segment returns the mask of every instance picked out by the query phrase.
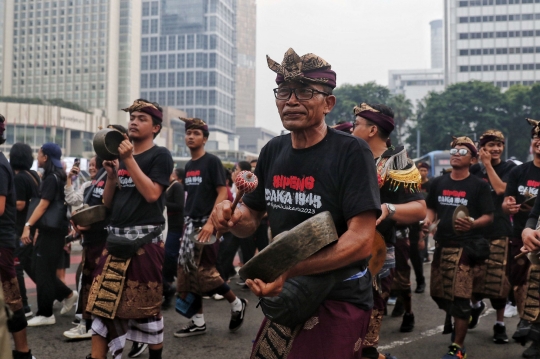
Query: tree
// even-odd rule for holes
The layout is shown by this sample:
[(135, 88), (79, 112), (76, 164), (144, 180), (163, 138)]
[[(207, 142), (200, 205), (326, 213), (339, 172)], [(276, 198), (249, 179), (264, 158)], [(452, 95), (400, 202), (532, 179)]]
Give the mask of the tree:
[(354, 106), (361, 104), (362, 102), (366, 102), (374, 104), (383, 103), (387, 103), (391, 93), (387, 87), (379, 85), (374, 82), (368, 82), (368, 83), (360, 85), (345, 84), (335, 89), (333, 92), (337, 99), (335, 107), (326, 117), (326, 123), (332, 125), (340, 121), (354, 121), (353, 110)]
[(399, 94), (391, 97), (388, 101), (387, 105), (393, 109), (394, 113), (395, 131), (398, 144), (402, 142), (403, 135), (405, 122), (412, 116), (413, 112), (413, 106), (411, 100), (407, 98), (403, 94)]
[(492, 84), (478, 81), (462, 82), (450, 86), (442, 93), (431, 92), (424, 100), (425, 104), (417, 115), (416, 127), (412, 128), (407, 141), (411, 146), (416, 147), (416, 129), (420, 128), (421, 138), (421, 154), (436, 150), (448, 149), (452, 136), (469, 136), (474, 139), (474, 134), (479, 135), (488, 128), (497, 128), (504, 131), (503, 125), (506, 116), (505, 105), (505, 100), (499, 89)]

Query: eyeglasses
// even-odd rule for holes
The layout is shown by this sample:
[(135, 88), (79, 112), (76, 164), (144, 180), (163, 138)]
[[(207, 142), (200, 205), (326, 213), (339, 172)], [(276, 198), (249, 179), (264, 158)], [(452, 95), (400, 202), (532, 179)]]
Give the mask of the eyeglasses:
[(466, 156), (470, 151), (466, 149), (458, 149), (454, 148), (449, 151), (450, 155), (455, 155), (459, 154), (459, 156)]
[(281, 100), (289, 100), (293, 92), (298, 100), (308, 100), (312, 99), (315, 93), (319, 93), (327, 96), (331, 94), (314, 89), (310, 88), (287, 88), (277, 88), (273, 89), (274, 94), (276, 99)]
[(354, 132), (355, 128), (362, 125), (368, 126), (372, 126), (374, 125), (370, 125), (366, 123), (358, 123), (355, 121), (354, 120), (351, 130), (351, 132)]

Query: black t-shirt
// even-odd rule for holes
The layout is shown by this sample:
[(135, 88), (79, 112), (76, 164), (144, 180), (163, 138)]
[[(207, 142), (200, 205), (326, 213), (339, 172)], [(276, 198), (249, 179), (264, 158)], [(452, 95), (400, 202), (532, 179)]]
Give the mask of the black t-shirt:
[(15, 248), (16, 232), (16, 198), (14, 180), (14, 176), (11, 167), (4, 154), (0, 151), (0, 196), (5, 197), (6, 198), (4, 212), (0, 217), (0, 247), (7, 248)]
[[(528, 198), (523, 195), (528, 193), (529, 196), (537, 196), (540, 185), (540, 168), (535, 166), (533, 162), (531, 161), (515, 167), (510, 173), (507, 184), (505, 196), (513, 196), (518, 204), (522, 203)], [(516, 238), (521, 238), (521, 233), (525, 227), (529, 212), (520, 211), (513, 215), (513, 236)]]
[[(490, 184), (488, 176), (484, 166), (480, 166), (478, 163), (470, 167), (470, 173), (484, 180), (489, 185), (492, 199), (495, 208), (494, 219), (492, 224), (484, 228), (484, 238), (493, 239), (505, 236), (512, 236), (512, 227), (509, 216), (504, 213), (502, 209), (502, 204), (504, 200), (504, 195), (498, 195)], [(503, 182), (507, 183), (510, 172), (517, 165), (513, 162), (509, 162), (501, 161), (498, 165), (492, 166), (496, 173)]]
[(154, 225), (163, 224), (165, 220), (163, 213), (165, 205), (165, 193), (164, 189), (168, 186), (169, 181), (169, 177), (173, 169), (173, 162), (171, 154), (165, 147), (154, 146), (141, 154), (134, 155), (134, 158), (143, 173), (154, 182), (163, 186), (163, 191), (159, 199), (152, 203), (147, 202), (135, 185), (124, 163), (121, 160), (118, 172), (118, 177), (121, 188), (116, 190), (112, 203), (110, 225), (116, 227), (126, 227), (142, 225)]
[[(262, 150), (255, 170), (259, 183), (255, 192), (244, 195), (244, 204), (256, 211), (267, 212), (273, 235), (289, 230), (314, 215), (326, 211), (330, 211), (339, 236), (347, 230), (347, 220), (363, 212), (373, 210), (380, 216), (380, 204), (376, 171), (371, 151), (364, 141), (333, 129), (328, 129), (328, 133), (322, 141), (306, 149), (293, 149), (290, 134), (273, 138)], [(329, 297), (353, 303), (361, 307), (371, 305), (371, 287), (362, 280), (339, 283), (333, 290)]]
[(434, 210), (440, 220), (435, 237), (436, 241), (453, 240), (457, 241), (464, 239), (481, 238), (483, 234), (483, 228), (474, 229), (464, 234), (459, 236), (454, 233), (452, 220), (454, 211), (458, 205), (462, 205), (466, 206), (469, 212), (469, 216), (476, 219), (483, 215), (493, 213), (494, 209), (493, 203), (490, 194), (489, 185), (484, 181), (473, 175), (470, 175), (465, 179), (457, 181), (452, 179), (450, 175), (445, 175), (433, 179), (426, 203), (428, 208)]
[[(103, 194), (107, 178), (106, 171), (103, 167), (97, 173), (94, 180), (92, 180), (91, 185), (85, 188), (83, 196), (84, 203), (89, 205), (90, 207), (98, 205), (103, 205)], [(102, 221), (92, 224), (89, 230), (83, 232), (83, 246), (92, 243), (102, 242), (106, 240), (107, 234), (106, 227), (109, 223), (109, 218)]]
[(420, 191), (425, 193), (429, 193), (431, 184), (431, 179), (427, 179), (429, 180), (421, 184), (420, 187)]
[(63, 189), (65, 185), (65, 181), (64, 181), (57, 175), (51, 173), (44, 177), (40, 187), (40, 198), (47, 200), (51, 202), (57, 199), (57, 192), (58, 194), (58, 200), (64, 200), (64, 193)]
[(185, 166), (185, 178), (184, 183), (187, 194), (185, 209), (185, 215), (193, 218), (209, 216), (213, 209), (217, 196), (217, 187), (226, 186), (226, 181), (225, 174), (222, 163), (218, 157), (209, 153), (205, 153), (202, 157), (196, 160), (189, 160)]
[(39, 187), (40, 179), (36, 172), (32, 171), (19, 171), (15, 176), (15, 185), (16, 197), (17, 201), (25, 201), (25, 206), (23, 210), (17, 212), (17, 217), (16, 226), (18, 237), (22, 235), (26, 221), (30, 199), (39, 197)]
[(184, 205), (185, 193), (183, 185), (178, 182), (174, 182), (166, 191), (166, 198), (168, 230), (173, 232), (180, 233), (182, 232), (184, 223)]

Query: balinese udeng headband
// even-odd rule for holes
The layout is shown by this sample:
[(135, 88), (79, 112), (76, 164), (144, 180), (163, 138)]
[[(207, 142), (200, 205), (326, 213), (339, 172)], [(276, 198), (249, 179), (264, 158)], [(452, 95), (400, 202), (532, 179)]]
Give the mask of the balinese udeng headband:
[(453, 140), (450, 145), (453, 148), (458, 145), (466, 146), (471, 152), (472, 157), (476, 157), (478, 151), (474, 143), (470, 138), (465, 136), (459, 137), (454, 137), (453, 135)]
[(198, 118), (181, 118), (179, 119), (185, 122), (185, 130), (192, 129), (199, 129), (203, 131), (208, 132), (209, 131), (208, 126), (204, 121)]
[(534, 120), (535, 119), (526, 118), (527, 122), (533, 127), (531, 130), (531, 137), (538, 136), (540, 136), (540, 121)]
[(267, 59), (268, 67), (277, 74), (276, 81), (277, 85), (287, 81), (293, 81), (305, 83), (314, 83), (326, 85), (332, 88), (336, 88), (336, 73), (332, 70), (330, 64), (320, 57), (314, 54), (310, 53), (300, 56), (290, 47), (285, 54), (282, 63), (280, 64), (273, 60), (267, 55)]
[(339, 123), (333, 126), (330, 126), (336, 130), (347, 133), (350, 133), (353, 126), (350, 122), (341, 122), (343, 123)]
[(355, 116), (360, 116), (374, 123), (379, 126), (387, 132), (390, 133), (394, 130), (395, 126), (394, 119), (391, 117), (384, 114), (365, 103), (363, 103), (359, 106), (355, 106), (353, 111), (354, 111)]
[(153, 104), (148, 102), (137, 100), (129, 107), (122, 110), (131, 114), (132, 112), (138, 111), (146, 113), (162, 121), (163, 117), (163, 113)]
[(491, 129), (486, 131), (481, 135), (481, 136), (479, 140), (479, 146), (482, 147), (486, 144), (491, 141), (496, 141), (500, 142), (505, 143), (505, 139), (503, 133), (500, 131)]
[(423, 168), (427, 169), (428, 171), (430, 168), (430, 167), (427, 163), (423, 162), (420, 162), (417, 166), (418, 169)]

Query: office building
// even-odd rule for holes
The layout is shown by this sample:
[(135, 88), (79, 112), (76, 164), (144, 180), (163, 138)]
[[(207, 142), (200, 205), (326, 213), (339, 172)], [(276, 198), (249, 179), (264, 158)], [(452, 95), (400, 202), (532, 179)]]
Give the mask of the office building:
[(3, 0), (5, 4), (3, 59), (3, 72), (2, 95), (29, 98), (53, 99), (58, 98), (73, 102), (89, 110), (100, 109), (104, 111), (104, 116), (114, 123), (125, 123), (127, 115), (119, 110), (127, 106), (139, 96), (141, 4), (141, 0), (73, 0), (51, 1)]
[(235, 109), (236, 127), (255, 127), (255, 121), (256, 65), (256, 4), (255, 0), (237, 0), (236, 39), (237, 52), (236, 73)]
[(237, 127), (236, 132), (239, 136), (239, 150), (244, 151), (258, 155), (264, 146), (273, 138), (277, 136), (277, 134), (269, 130), (263, 128), (255, 127)]
[(0, 96), (2, 95), (2, 91), (3, 71), (3, 56), (1, 55), (4, 51), (3, 47), (4, 37), (4, 28), (5, 6), (5, 2), (4, 0), (0, 0)]
[(388, 86), (392, 94), (403, 94), (412, 101), (413, 107), (417, 105), (418, 101), (422, 100), (430, 91), (444, 91), (443, 47), (443, 24), (442, 20), (435, 20), (430, 22), (431, 36), (431, 69), (405, 70), (389, 70), (389, 82)]
[(197, 117), (203, 119), (209, 124), (211, 136), (206, 147), (215, 150), (229, 150), (228, 145), (238, 143), (235, 139), (235, 92), (236, 50), (235, 46), (236, 28), (236, 0), (176, 0), (142, 1), (141, 73), (140, 77), (141, 97), (185, 111), (189, 117)]
[(445, 18), (445, 37), (444, 41), (445, 55), (445, 80), (446, 84), (476, 80), (492, 83), (501, 88), (505, 89), (515, 84), (532, 85), (540, 80), (540, 62), (537, 58), (540, 54), (540, 0), (534, 0), (445, 0), (444, 6)]

